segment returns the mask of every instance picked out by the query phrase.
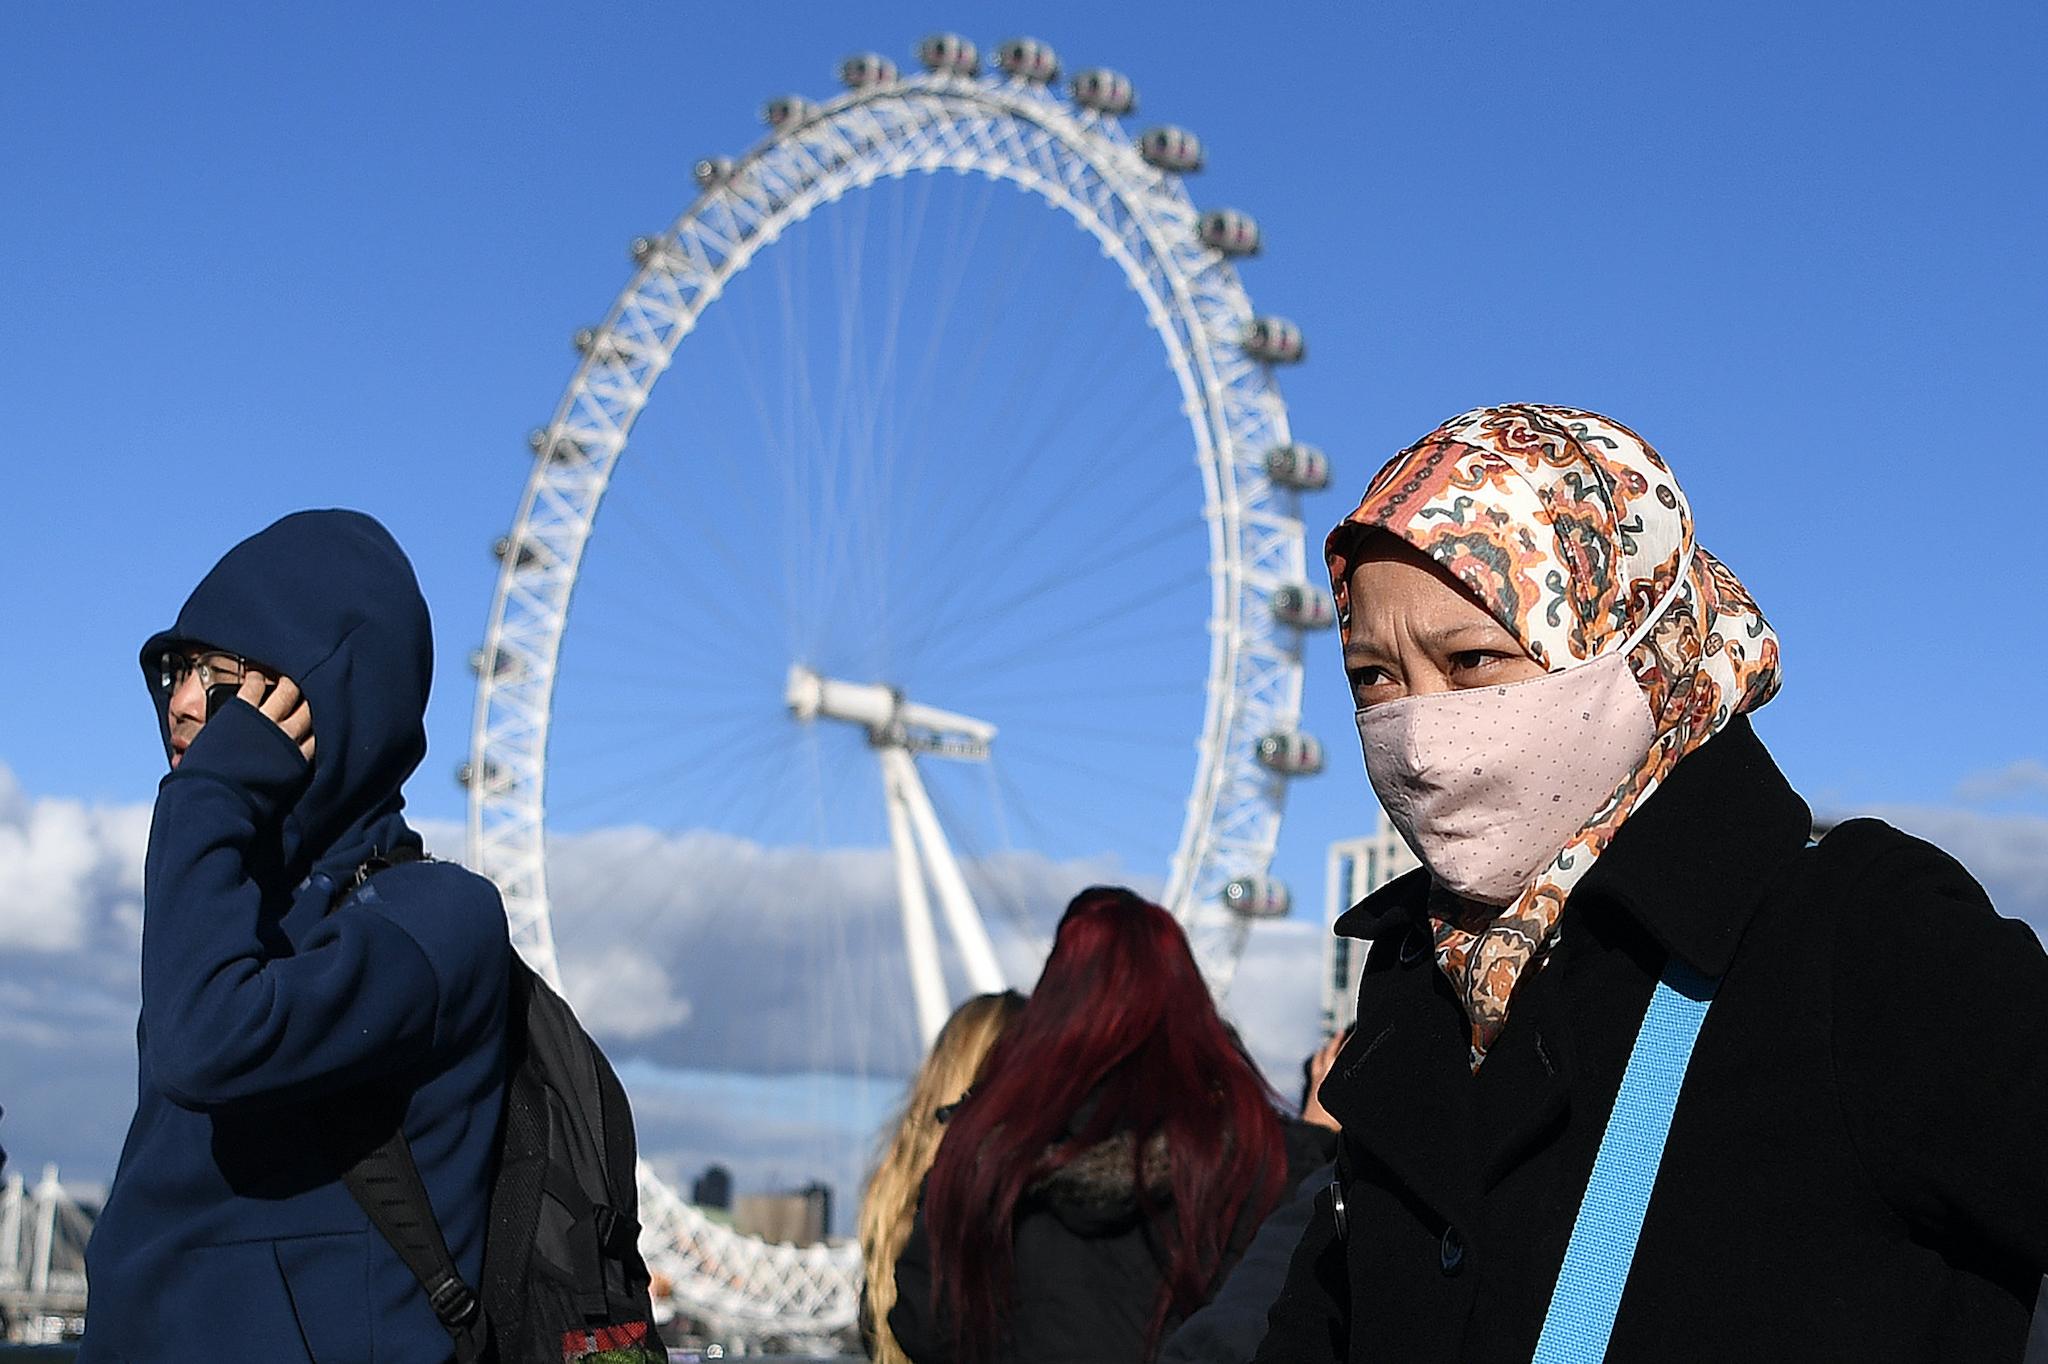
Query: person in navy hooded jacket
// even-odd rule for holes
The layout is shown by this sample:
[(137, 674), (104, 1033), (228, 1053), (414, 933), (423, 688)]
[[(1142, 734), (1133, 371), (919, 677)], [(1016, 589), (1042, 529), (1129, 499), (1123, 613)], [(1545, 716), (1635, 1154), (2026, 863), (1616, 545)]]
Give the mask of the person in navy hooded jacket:
[[(239, 1360), (422, 1364), (453, 1353), (420, 1288), (341, 1183), (365, 1114), (398, 1112), (450, 1250), (466, 1281), (478, 1282), (506, 1075), (505, 1020), (510, 950), (501, 900), (491, 883), (447, 862), (415, 861), (420, 839), (403, 821), (401, 787), (423, 756), (432, 655), (428, 612), (408, 560), (385, 528), (361, 513), (328, 510), (292, 514), (230, 550), (140, 655), (171, 766), (156, 798), (145, 869), (137, 1110), (87, 1255), (91, 1308), (79, 1364)], [(388, 859), (400, 863), (357, 886), (361, 872)]]

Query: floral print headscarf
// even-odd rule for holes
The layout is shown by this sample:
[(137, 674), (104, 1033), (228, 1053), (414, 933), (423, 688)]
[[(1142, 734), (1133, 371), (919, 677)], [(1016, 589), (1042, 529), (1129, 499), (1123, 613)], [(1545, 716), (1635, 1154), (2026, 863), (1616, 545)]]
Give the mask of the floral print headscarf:
[(1683, 758), (1741, 714), (1769, 701), (1781, 682), (1779, 641), (1745, 588), (1715, 557), (1695, 546), (1690, 506), (1660, 455), (1632, 431), (1598, 414), (1553, 406), (1510, 405), (1478, 409), (1454, 418), (1396, 457), (1372, 481), (1359, 508), (1331, 533), (1326, 552), (1344, 636), (1350, 635), (1348, 580), (1361, 526), (1390, 532), (1445, 567), (1543, 666), (1555, 672), (1618, 647), (1673, 588), (1689, 547), (1695, 549), (1682, 590), (1628, 660), (1654, 718), (1658, 738), (1641, 766), (1505, 907), (1471, 906), (1434, 886), (1429, 911), (1437, 961), (1463, 1002), (1471, 1027), (1472, 1066), (1476, 1069), (1502, 1027), (1520, 975), (1556, 940), (1564, 902), (1625, 822)]

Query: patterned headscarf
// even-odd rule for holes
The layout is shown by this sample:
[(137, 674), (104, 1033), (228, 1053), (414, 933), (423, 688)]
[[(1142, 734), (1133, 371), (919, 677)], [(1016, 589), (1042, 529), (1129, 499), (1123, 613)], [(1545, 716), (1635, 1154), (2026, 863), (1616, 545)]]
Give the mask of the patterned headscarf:
[(1688, 548), (1695, 548), (1683, 588), (1628, 661), (1656, 723), (1657, 738), (1647, 758), (1508, 906), (1472, 906), (1434, 886), (1429, 909), (1437, 961), (1466, 1006), (1475, 1070), (1501, 1028), (1520, 974), (1555, 941), (1564, 902), (1628, 818), (1683, 758), (1741, 714), (1763, 705), (1780, 686), (1779, 642), (1745, 588), (1718, 560), (1695, 545), (1689, 505), (1661, 457), (1632, 431), (1598, 414), (1559, 407), (1511, 405), (1478, 409), (1451, 420), (1395, 458), (1372, 481), (1361, 504), (1328, 538), (1327, 556), (1344, 636), (1349, 637), (1348, 580), (1360, 526), (1391, 532), (1447, 569), (1547, 669), (1556, 672), (1618, 647), (1673, 588)]

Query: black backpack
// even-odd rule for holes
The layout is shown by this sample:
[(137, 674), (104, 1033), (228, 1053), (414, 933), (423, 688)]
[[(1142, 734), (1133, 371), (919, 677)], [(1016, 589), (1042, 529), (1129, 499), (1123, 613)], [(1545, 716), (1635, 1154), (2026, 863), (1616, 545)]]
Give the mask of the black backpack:
[[(463, 1364), (665, 1364), (667, 1356), (653, 1328), (648, 1271), (638, 1248), (636, 1145), (628, 1098), (608, 1062), (566, 1002), (513, 953), (508, 989), (508, 1083), (493, 1176), (481, 1285), (464, 1284), (450, 1255), (400, 1124), (408, 1094), (362, 1095), (336, 1123), (341, 1134), (355, 1133), (343, 1182), (420, 1283)], [(336, 904), (379, 870), (425, 856), (404, 847), (361, 867)]]

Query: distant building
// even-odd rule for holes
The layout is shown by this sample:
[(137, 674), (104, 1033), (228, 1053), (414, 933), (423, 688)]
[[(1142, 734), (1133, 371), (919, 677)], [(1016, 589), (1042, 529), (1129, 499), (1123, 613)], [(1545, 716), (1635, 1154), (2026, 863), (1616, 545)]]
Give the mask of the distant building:
[(691, 1202), (701, 1208), (714, 1208), (722, 1210), (730, 1210), (732, 1206), (732, 1173), (723, 1165), (712, 1164), (692, 1184)]
[[(1383, 812), (1378, 813), (1376, 830), (1372, 835), (1336, 842), (1330, 846), (1326, 884), (1326, 923), (1331, 924), (1354, 903), (1420, 864)], [(1355, 1017), (1359, 983), (1369, 943), (1333, 935), (1326, 939), (1323, 985), (1323, 1025), (1326, 1035), (1350, 1026)]]
[(800, 1194), (813, 1203), (816, 1209), (821, 1238), (830, 1236), (832, 1232), (832, 1207), (833, 1197), (831, 1188), (822, 1182), (814, 1181), (800, 1190)]
[(823, 1242), (830, 1230), (831, 1189), (823, 1183), (813, 1182), (797, 1192), (785, 1194), (743, 1194), (737, 1198), (734, 1208), (734, 1226), (737, 1231), (773, 1243), (807, 1246)]

